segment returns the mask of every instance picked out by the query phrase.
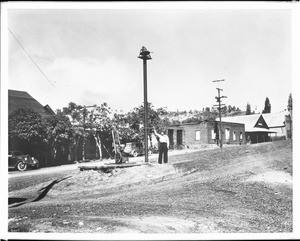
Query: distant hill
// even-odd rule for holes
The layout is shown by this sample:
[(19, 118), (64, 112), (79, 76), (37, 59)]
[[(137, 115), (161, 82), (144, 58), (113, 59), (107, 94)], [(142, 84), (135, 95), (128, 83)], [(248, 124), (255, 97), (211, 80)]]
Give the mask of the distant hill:
[[(218, 111), (216, 110), (211, 110), (208, 106), (207, 108), (200, 110), (180, 111), (170, 111), (165, 115), (160, 117), (163, 118), (167, 118), (170, 122), (174, 124), (195, 122), (209, 120), (215, 120), (219, 115)], [(233, 111), (232, 108), (227, 107), (222, 109), (222, 117), (244, 115), (246, 114), (246, 111), (242, 111), (238, 108), (233, 107), (235, 108), (234, 109)]]

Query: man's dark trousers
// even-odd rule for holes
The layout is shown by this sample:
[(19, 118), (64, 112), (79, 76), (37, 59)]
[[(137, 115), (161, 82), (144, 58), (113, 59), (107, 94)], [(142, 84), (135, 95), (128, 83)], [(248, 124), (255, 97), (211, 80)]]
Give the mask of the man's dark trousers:
[(164, 163), (167, 163), (168, 161), (168, 152), (167, 143), (160, 143), (159, 146), (159, 154), (158, 163), (161, 164), (162, 164), (162, 155), (164, 155)]

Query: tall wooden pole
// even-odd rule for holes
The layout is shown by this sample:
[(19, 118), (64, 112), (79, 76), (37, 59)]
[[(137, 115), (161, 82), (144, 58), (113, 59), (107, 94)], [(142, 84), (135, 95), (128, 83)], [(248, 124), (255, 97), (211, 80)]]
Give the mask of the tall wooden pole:
[[(219, 118), (220, 136), (219, 134), (220, 138), (220, 148), (222, 148), (223, 144), (223, 138), (222, 127), (221, 112), (221, 99), (224, 98), (228, 98), (225, 96), (220, 96), (220, 91), (224, 91), (223, 90), (219, 88), (215, 88), (218, 90), (218, 97), (216, 97), (218, 103), (219, 117)], [(221, 79), (223, 80), (215, 80), (212, 82), (218, 82), (225, 81), (225, 79)]]
[(223, 140), (222, 135), (223, 137), (222, 132), (222, 127), (221, 112), (221, 102), (220, 93), (221, 89), (219, 88), (217, 88), (218, 92), (218, 96), (217, 101), (219, 105), (218, 110), (219, 108), (219, 118), (220, 134), (220, 148), (222, 148), (223, 144)]
[(147, 92), (147, 60), (145, 59), (143, 59), (143, 67), (144, 85), (144, 124), (145, 142), (145, 162), (146, 162), (150, 161), (148, 159), (148, 109)]
[(143, 75), (144, 93), (144, 131), (145, 135), (144, 139), (145, 151), (145, 160), (146, 164), (149, 160), (148, 159), (148, 110), (147, 91), (147, 60), (151, 59), (150, 52), (143, 46), (141, 50), (140, 51), (140, 55), (137, 57), (143, 60)]

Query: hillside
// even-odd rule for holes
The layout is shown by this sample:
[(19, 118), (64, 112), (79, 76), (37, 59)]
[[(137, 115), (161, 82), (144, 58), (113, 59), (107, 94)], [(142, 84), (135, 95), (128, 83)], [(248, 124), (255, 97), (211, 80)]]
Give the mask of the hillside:
[[(207, 107), (208, 108), (204, 108), (201, 110), (179, 111), (168, 111), (166, 115), (161, 116), (162, 119), (166, 118), (167, 119), (172, 123), (188, 123), (206, 120), (215, 120), (218, 116), (219, 114), (217, 109), (215, 109)], [(247, 113), (244, 111), (242, 111), (234, 106), (233, 107), (229, 105), (228, 107), (224, 106), (222, 109), (222, 117), (231, 116), (244, 115)]]
[[(13, 232), (78, 232), (101, 233), (209, 233), (226, 233), (247, 232), (251, 233), (276, 232), (292, 232), (292, 143), (288, 141), (251, 145), (226, 147), (222, 149), (207, 150), (180, 155), (170, 156), (170, 164), (164, 165), (153, 164), (115, 170), (110, 173), (105, 173), (94, 171), (78, 171), (71, 173), (71, 177), (54, 185), (47, 195), (42, 200), (9, 209), (9, 230)], [(32, 195), (50, 182), (10, 192), (9, 196), (19, 197)]]

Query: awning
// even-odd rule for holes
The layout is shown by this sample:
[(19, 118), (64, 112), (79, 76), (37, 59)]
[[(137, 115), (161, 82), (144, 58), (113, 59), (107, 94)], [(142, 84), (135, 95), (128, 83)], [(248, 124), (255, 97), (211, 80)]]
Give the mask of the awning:
[(278, 132), (267, 129), (263, 128), (259, 128), (253, 127), (255, 128), (250, 128), (246, 130), (245, 131), (245, 132), (249, 132), (253, 133), (253, 132), (268, 133), (276, 133)]

